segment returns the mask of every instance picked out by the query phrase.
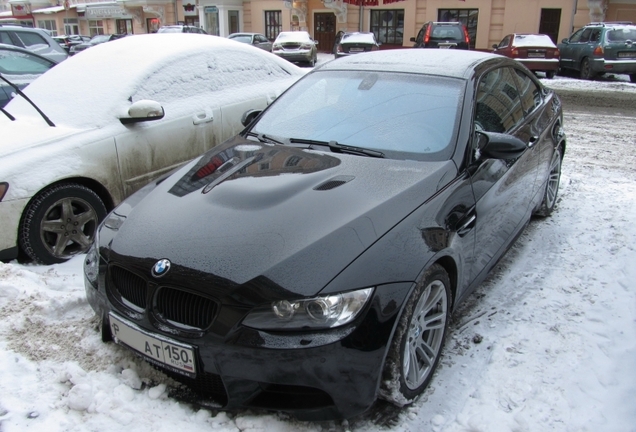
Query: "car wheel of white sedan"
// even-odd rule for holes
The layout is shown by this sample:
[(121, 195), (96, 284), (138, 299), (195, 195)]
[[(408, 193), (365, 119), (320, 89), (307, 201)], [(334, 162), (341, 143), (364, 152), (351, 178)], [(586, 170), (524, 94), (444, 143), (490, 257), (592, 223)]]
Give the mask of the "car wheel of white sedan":
[(45, 190), (36, 196), (26, 208), (20, 230), (20, 243), (23, 251), (31, 258), (37, 262), (44, 264), (51, 264), (63, 262), (78, 254), (86, 252), (93, 241), (98, 224), (105, 217), (107, 212), (104, 204), (97, 194), (87, 187), (77, 184), (60, 184)]
[(388, 401), (400, 406), (409, 404), (422, 393), (430, 381), (439, 361), (450, 318), (450, 280), (446, 271), (439, 264), (434, 264), (427, 271), (407, 302), (397, 327), (385, 365), (381, 392), (381, 396)]

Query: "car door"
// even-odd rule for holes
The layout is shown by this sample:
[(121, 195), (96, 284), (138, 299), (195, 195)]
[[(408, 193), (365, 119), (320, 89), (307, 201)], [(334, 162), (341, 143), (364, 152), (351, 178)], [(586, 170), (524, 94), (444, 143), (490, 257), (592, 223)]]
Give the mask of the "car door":
[(578, 69), (579, 67), (583, 52), (590, 37), (592, 30), (591, 28), (582, 28), (576, 32), (569, 38), (568, 42), (559, 45), (560, 53), (560, 60), (562, 67), (570, 69)]
[(130, 101), (151, 100), (159, 102), (163, 107), (165, 115), (162, 119), (123, 126), (122, 132), (115, 137), (124, 193), (128, 195), (162, 174), (185, 162), (194, 158), (223, 140), (220, 107), (217, 100), (213, 97), (214, 89), (213, 69), (206, 67), (211, 63), (217, 63), (210, 54), (202, 53), (187, 59), (189, 68), (184, 68), (182, 63), (187, 60), (180, 59), (150, 74), (132, 94)]
[(510, 45), (512, 37), (512, 35), (507, 35), (507, 36), (503, 38), (501, 42), (497, 45), (494, 51), (495, 54), (504, 55), (502, 56), (512, 57), (511, 52)]
[[(517, 159), (492, 159), (480, 155), (481, 140), (475, 138), (470, 170), (473, 190), (476, 202), (475, 210), (476, 216), (475, 230), (476, 242), (476, 254), (472, 271), (473, 279), (491, 268), (513, 240), (527, 220), (529, 212), (529, 204), (534, 192), (538, 153), (529, 148)], [(512, 135), (527, 143), (530, 132), (526, 124), (523, 107), (512, 67), (499, 67), (484, 74), (478, 81), (474, 103), (474, 124), (477, 131), (485, 131)]]
[(272, 48), (272, 42), (268, 40), (265, 36), (259, 34), (254, 36), (254, 40), (255, 46), (256, 46), (266, 51), (271, 52)]

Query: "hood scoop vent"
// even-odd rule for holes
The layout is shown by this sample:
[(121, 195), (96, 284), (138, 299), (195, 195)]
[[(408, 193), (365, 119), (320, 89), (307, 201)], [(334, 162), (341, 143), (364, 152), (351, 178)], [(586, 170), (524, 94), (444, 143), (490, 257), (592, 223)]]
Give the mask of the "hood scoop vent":
[(336, 176), (313, 188), (313, 190), (322, 191), (331, 190), (344, 184), (354, 179), (354, 176)]

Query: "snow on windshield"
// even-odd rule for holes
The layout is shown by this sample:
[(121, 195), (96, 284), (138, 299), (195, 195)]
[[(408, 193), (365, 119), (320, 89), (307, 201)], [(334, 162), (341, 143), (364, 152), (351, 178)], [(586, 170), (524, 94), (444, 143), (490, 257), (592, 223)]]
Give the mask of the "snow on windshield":
[(343, 35), (342, 42), (340, 43), (371, 43), (371, 44), (375, 43), (374, 38), (372, 33), (352, 33)]
[(530, 35), (515, 35), (513, 45), (517, 47), (535, 47), (556, 48), (556, 45), (552, 41), (549, 36), (545, 35), (532, 34)]
[[(289, 77), (303, 74), (299, 68), (275, 56), (253, 47), (223, 38), (206, 35), (190, 34), (148, 34), (123, 38), (87, 49), (58, 65), (37, 79), (27, 87), (26, 93), (54, 122), (80, 127), (101, 127), (117, 118), (124, 117), (139, 87), (164, 68), (171, 67), (171, 75), (159, 83), (169, 92), (171, 87), (179, 88), (184, 79), (191, 82), (198, 73), (210, 66), (195, 63), (202, 53), (219, 53), (216, 68), (224, 69), (224, 59), (234, 58), (233, 63), (242, 70), (242, 76), (248, 75), (256, 62), (271, 64), (271, 71), (262, 71), (252, 76), (255, 83), (275, 69)], [(6, 109), (17, 118), (38, 115), (21, 97), (7, 105)], [(235, 80), (231, 73), (225, 73), (224, 78), (230, 86)], [(223, 85), (217, 79), (215, 86)]]

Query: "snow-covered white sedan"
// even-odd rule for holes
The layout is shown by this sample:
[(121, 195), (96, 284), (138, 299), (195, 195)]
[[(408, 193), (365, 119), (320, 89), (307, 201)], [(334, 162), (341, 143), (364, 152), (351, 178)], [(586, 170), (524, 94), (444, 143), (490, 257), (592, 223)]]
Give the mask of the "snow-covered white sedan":
[(304, 73), (301, 69), (271, 54), (250, 46), (222, 38), (193, 34), (153, 34), (130, 37), (94, 47), (60, 64), (33, 82), (25, 91), (32, 104), (22, 97), (13, 98), (0, 115), (0, 260), (8, 260), (23, 256), (48, 264), (64, 261), (87, 250), (93, 239), (96, 227), (109, 211), (123, 199), (147, 183), (238, 133), (243, 127), (240, 119), (247, 109), (263, 109)]

